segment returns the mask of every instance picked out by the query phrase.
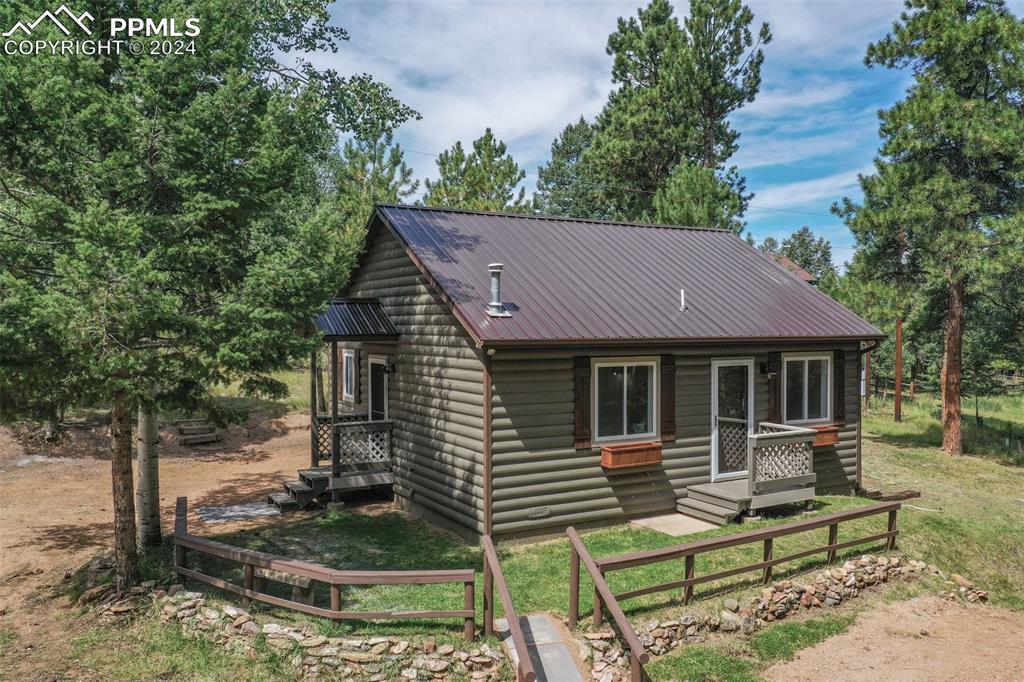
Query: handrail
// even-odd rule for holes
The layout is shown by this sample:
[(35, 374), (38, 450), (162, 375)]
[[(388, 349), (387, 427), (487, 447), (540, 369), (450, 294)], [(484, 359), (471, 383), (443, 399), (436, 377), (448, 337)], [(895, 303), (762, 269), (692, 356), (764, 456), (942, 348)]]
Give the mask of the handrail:
[(518, 682), (535, 682), (536, 675), (518, 616), (490, 535), (484, 534), (481, 540), (484, 558), (484, 635), (492, 635), (494, 631), (494, 611), (493, 590), (496, 583), (513, 642), (518, 655), (517, 678)]
[[(648, 656), (617, 601), (684, 587), (684, 601), (688, 603), (692, 597), (694, 585), (755, 571), (762, 571), (762, 583), (770, 582), (774, 565), (827, 552), (827, 562), (834, 562), (837, 550), (885, 539), (888, 549), (894, 549), (897, 535), (896, 519), (900, 502), (890, 502), (753, 531), (652, 550), (635, 552), (594, 560), (573, 527), (565, 530), (571, 544), (570, 557), (569, 623), (571, 627), (579, 621), (579, 582), (581, 561), (586, 568), (595, 585), (593, 621), (596, 626), (600, 624), (602, 606), (608, 608), (631, 653), (631, 680), (641, 680), (641, 664), (647, 662)], [(616, 594), (611, 591), (604, 577), (607, 572), (655, 563), (685, 557), (684, 579)], [(764, 542), (763, 561), (702, 576), (695, 576), (695, 555), (755, 542)], [(773, 539), (828, 526), (828, 541), (826, 545), (780, 557), (773, 557)], [(887, 531), (838, 543), (838, 526), (841, 522), (888, 513)]]
[(580, 562), (587, 570), (595, 586), (594, 614), (595, 625), (600, 623), (602, 603), (609, 611), (628, 647), (631, 665), (631, 679), (638, 682), (642, 676), (641, 665), (649, 661), (649, 655), (618, 603), (616, 597), (605, 581), (602, 569), (597, 565), (574, 528), (569, 526), (565, 531), (571, 543), (569, 625), (573, 626), (578, 622), (579, 572)]
[(391, 430), (393, 427), (393, 422), (389, 420), (381, 421), (359, 421), (337, 422), (333, 425), (335, 430), (353, 433), (365, 433)]
[[(464, 622), (464, 637), (471, 642), (475, 633), (475, 569), (380, 571), (339, 570), (313, 563), (294, 560), (263, 552), (235, 547), (221, 542), (189, 534), (187, 526), (187, 497), (178, 497), (176, 503), (174, 542), (174, 571), (182, 578), (191, 578), (242, 596), (244, 605), (251, 599), (294, 610), (331, 619), (463, 618)], [(462, 609), (394, 612), (384, 611), (370, 612), (341, 610), (341, 585), (443, 584), (444, 583), (464, 584), (464, 604)], [(267, 594), (255, 588), (255, 568), (274, 570), (326, 584), (330, 589), (330, 608), (322, 608)], [(186, 563), (189, 550), (237, 562), (243, 565), (244, 582), (242, 586), (188, 568)]]
[(629, 553), (600, 559), (596, 562), (605, 570), (617, 570), (642, 565), (656, 561), (663, 561), (759, 541), (781, 537), (833, 525), (842, 521), (847, 521), (884, 513), (895, 514), (901, 507), (901, 502), (889, 502), (846, 511), (838, 512), (761, 529), (651, 550)]

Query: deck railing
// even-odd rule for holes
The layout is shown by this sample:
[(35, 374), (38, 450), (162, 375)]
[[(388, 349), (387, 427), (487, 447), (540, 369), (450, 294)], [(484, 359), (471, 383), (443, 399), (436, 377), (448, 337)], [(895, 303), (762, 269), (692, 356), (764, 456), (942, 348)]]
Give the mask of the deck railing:
[(763, 494), (801, 487), (814, 483), (816, 479), (813, 469), (813, 445), (817, 432), (813, 429), (770, 422), (760, 422), (757, 433), (749, 434), (747, 441), (748, 492), (752, 495)]
[[(468, 642), (475, 637), (475, 569), (441, 570), (373, 571), (338, 570), (313, 563), (294, 560), (262, 552), (235, 547), (216, 541), (189, 534), (187, 524), (187, 498), (180, 496), (177, 500), (174, 539), (174, 571), (183, 578), (190, 578), (242, 596), (244, 605), (253, 600), (329, 619), (414, 619), (459, 618), (464, 620), (464, 636)], [(464, 590), (463, 609), (411, 611), (379, 611), (371, 612), (343, 610), (341, 588), (346, 585), (447, 584), (463, 584)], [(329, 588), (330, 608), (325, 608), (265, 593), (256, 577), (256, 569), (277, 572), (325, 585)], [(244, 584), (240, 585), (201, 572), (187, 566), (188, 552), (195, 552), (242, 564)]]
[[(593, 620), (595, 626), (602, 623), (602, 608), (609, 611), (628, 648), (631, 662), (631, 680), (642, 680), (642, 665), (649, 657), (617, 601), (682, 588), (685, 604), (693, 598), (693, 586), (747, 573), (760, 571), (763, 584), (772, 580), (773, 566), (824, 553), (828, 563), (835, 561), (838, 550), (884, 540), (888, 549), (895, 549), (897, 534), (897, 513), (901, 506), (899, 502), (892, 502), (822, 516), (757, 530), (652, 550), (593, 559), (574, 528), (565, 531), (571, 543), (570, 567), (569, 625), (574, 626), (579, 620), (580, 564), (586, 568), (595, 586)], [(684, 560), (684, 578), (666, 583), (638, 588), (617, 594), (612, 592), (605, 579), (606, 573), (680, 558)], [(698, 576), (695, 571), (695, 556), (709, 552), (754, 543), (763, 543), (763, 561)], [(774, 557), (773, 539), (826, 527), (828, 531), (827, 544), (779, 557)], [(886, 531), (838, 542), (839, 523), (882, 514), (887, 514)]]
[(340, 415), (332, 427), (330, 415), (321, 415), (313, 418), (317, 433), (315, 459), (317, 463), (332, 460), (332, 434), (336, 434), (339, 442), (340, 465), (359, 464), (373, 464), (391, 466), (391, 435), (393, 424), (391, 420), (369, 421), (366, 414)]

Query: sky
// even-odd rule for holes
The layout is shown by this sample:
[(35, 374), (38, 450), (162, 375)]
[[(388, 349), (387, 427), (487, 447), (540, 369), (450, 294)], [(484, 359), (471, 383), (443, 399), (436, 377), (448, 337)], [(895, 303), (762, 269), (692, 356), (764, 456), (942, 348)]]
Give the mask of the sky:
[[(618, 17), (635, 15), (639, 0), (569, 1), (340, 0), (331, 6), (333, 22), (347, 29), (351, 38), (336, 54), (313, 56), (315, 65), (335, 67), (341, 74), (367, 73), (392, 87), (394, 95), (421, 113), (423, 119), (403, 124), (396, 136), (418, 178), (437, 177), (435, 156), (459, 139), (467, 146), (489, 126), (527, 173), (525, 187), (532, 194), (539, 167), (549, 158), (551, 140), (568, 124), (582, 115), (592, 120), (603, 106), (612, 87), (606, 43)], [(747, 0), (758, 26), (766, 20), (774, 36), (766, 47), (761, 90), (755, 101), (733, 115), (732, 124), (741, 133), (738, 152), (731, 160), (746, 177), (753, 196), (746, 218), (748, 229), (759, 242), (769, 235), (780, 240), (804, 224), (832, 242), (834, 260), (840, 266), (852, 256), (853, 239), (848, 229), (828, 209), (844, 196), (859, 198), (858, 173), (869, 172), (879, 144), (877, 111), (899, 100), (910, 81), (909, 73), (863, 66), (866, 44), (885, 35), (902, 9), (899, 0)], [(677, 16), (686, 14), (688, 3), (675, 1)]]

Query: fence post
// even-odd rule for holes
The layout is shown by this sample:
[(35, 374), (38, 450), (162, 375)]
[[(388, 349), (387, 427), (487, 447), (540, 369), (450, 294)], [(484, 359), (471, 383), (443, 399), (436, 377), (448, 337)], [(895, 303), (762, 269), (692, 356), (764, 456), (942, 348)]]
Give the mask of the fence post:
[(641, 682), (643, 679), (643, 671), (640, 662), (636, 653), (630, 650), (630, 678), (631, 682)]
[[(684, 564), (685, 579), (690, 580), (694, 578), (695, 574), (695, 556), (691, 554), (685, 557)], [(693, 596), (693, 584), (687, 584), (684, 590), (684, 604), (688, 604), (691, 600)]]
[[(243, 588), (248, 591), (253, 589), (254, 571), (254, 565), (246, 563), (243, 566)], [(242, 604), (244, 608), (249, 606), (250, 600), (249, 596), (243, 593)]]
[(596, 627), (602, 625), (603, 615), (602, 611), (603, 603), (599, 591), (595, 584), (593, 600), (593, 625)]
[(330, 609), (336, 612), (341, 610), (341, 593), (340, 586), (336, 584), (330, 584)]
[[(769, 539), (764, 540), (763, 555), (763, 560), (768, 561), (772, 559), (773, 555), (773, 539), (769, 538)], [(763, 568), (762, 583), (767, 584), (772, 579), (772, 566), (768, 565)]]
[(493, 590), (493, 573), (485, 551), (484, 556), (484, 588), (483, 601), (484, 611), (483, 615), (484, 621), (484, 636), (491, 636), (494, 632), (494, 613)]
[(572, 628), (579, 620), (579, 592), (580, 570), (580, 557), (574, 546), (570, 545), (570, 575), (569, 598), (569, 624)]
[(465, 618), (464, 635), (467, 642), (473, 640), (475, 635), (475, 603), (474, 580), (466, 581), (464, 595), (464, 608), (473, 614)]
[[(888, 521), (887, 528), (888, 532), (895, 533), (897, 532), (897, 510), (894, 509), (888, 512)], [(888, 538), (887, 549), (892, 550), (896, 549), (896, 538), (895, 534)]]
[[(178, 537), (183, 537), (188, 534), (187, 525), (187, 498), (182, 496), (176, 499), (175, 521), (174, 532), (175, 539), (174, 550), (174, 563), (175, 567), (186, 568), (187, 549), (177, 542)], [(185, 576), (181, 574), (176, 574), (176, 581), (181, 584), (185, 584)]]
[[(838, 535), (838, 523), (834, 523), (829, 526), (828, 545), (833, 545), (837, 543)], [(833, 563), (836, 558), (836, 549), (830, 549), (827, 554), (827, 563)]]

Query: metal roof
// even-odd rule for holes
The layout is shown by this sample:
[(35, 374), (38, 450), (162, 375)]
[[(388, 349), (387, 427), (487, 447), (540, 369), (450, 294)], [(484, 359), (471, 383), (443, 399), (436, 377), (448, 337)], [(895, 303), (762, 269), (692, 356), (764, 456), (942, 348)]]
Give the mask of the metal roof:
[(342, 298), (333, 298), (324, 312), (314, 316), (314, 323), (327, 340), (356, 341), (398, 341), (399, 331), (377, 299)]
[[(752, 340), (844, 339), (848, 340), (882, 338), (880, 331), (826, 295), (800, 281), (766, 255), (728, 231), (392, 205), (378, 205), (376, 213), (399, 238), (423, 273), (450, 303), (456, 316), (481, 345), (538, 345), (586, 343), (602, 344)], [(512, 316), (492, 318), (484, 310), (490, 297), (488, 263), (503, 262), (502, 299)], [(680, 311), (680, 288), (685, 289), (686, 311)]]

